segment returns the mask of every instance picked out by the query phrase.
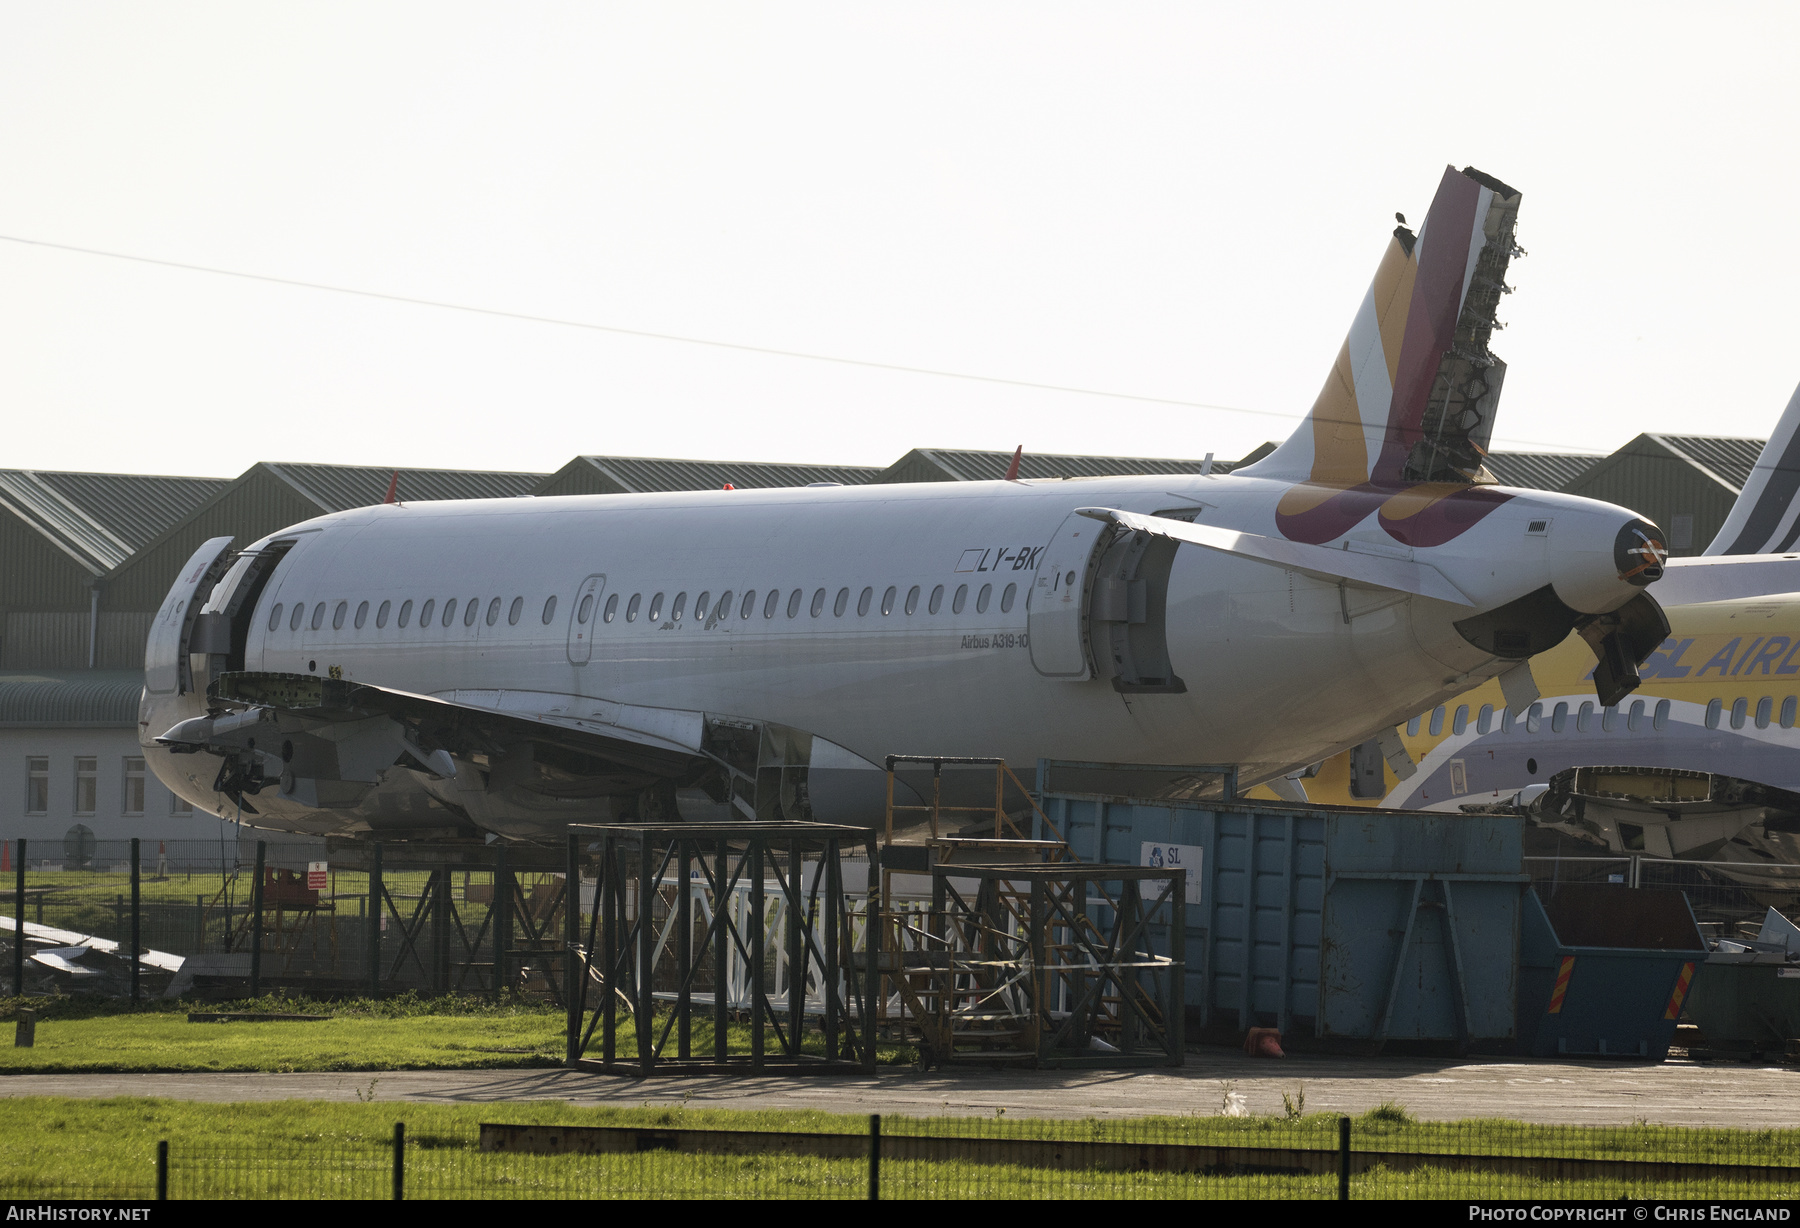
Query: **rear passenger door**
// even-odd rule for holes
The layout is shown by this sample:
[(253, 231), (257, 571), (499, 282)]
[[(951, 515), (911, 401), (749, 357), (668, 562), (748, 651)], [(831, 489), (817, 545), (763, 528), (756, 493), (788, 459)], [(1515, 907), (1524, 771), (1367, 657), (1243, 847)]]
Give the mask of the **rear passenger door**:
[(572, 665), (585, 666), (591, 659), (593, 634), (600, 622), (600, 607), (606, 580), (605, 575), (591, 575), (582, 582), (571, 605), (567, 644), (567, 656)]

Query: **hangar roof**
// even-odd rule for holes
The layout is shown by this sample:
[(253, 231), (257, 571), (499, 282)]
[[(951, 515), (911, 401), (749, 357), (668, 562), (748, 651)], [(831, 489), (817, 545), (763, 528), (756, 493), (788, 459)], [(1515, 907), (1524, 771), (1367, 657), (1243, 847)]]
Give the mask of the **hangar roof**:
[(0, 727), (134, 727), (144, 682), (142, 670), (18, 671), (0, 672)]
[(88, 571), (98, 575), (112, 569), (183, 516), (229, 484), (222, 479), (146, 475), (0, 470), (0, 504)]
[(290, 486), (326, 513), (382, 503), (391, 481), (397, 473), (397, 498), (402, 502), (517, 497), (532, 493), (544, 476), (534, 473), (425, 469), (396, 469), (389, 467), (316, 464), (283, 462), (263, 462), (259, 467)]
[(1598, 455), (1509, 452), (1491, 452), (1484, 459), (1484, 465), (1503, 486), (1523, 489), (1559, 491), (1604, 457)]
[[(1716, 477), (1735, 493), (1742, 490), (1766, 441), (1746, 438), (1652, 434), (1642, 437), (1654, 440), (1670, 451)], [(1629, 444), (1622, 451), (1631, 449)]]

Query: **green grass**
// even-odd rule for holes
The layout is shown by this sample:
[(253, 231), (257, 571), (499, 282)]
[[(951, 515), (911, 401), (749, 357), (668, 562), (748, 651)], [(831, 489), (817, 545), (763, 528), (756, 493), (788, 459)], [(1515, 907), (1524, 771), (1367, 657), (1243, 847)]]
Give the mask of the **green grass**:
[[(252, 1001), (212, 1004), (153, 1001), (134, 1011), (120, 1003), (74, 999), (0, 999), (0, 1019), (13, 1020), (21, 1003), (39, 1012), (34, 1047), (0, 1047), (0, 1073), (297, 1071), (528, 1068), (560, 1065), (563, 1057), (565, 1017), (561, 1008), (533, 1002), (464, 997), (423, 999), (408, 995), (395, 999), (327, 1004), (270, 996)], [(188, 1023), (188, 1010), (328, 1014), (334, 1017), (320, 1022)]]
[[(145, 1099), (81, 1100), (30, 1097), (0, 1100), (0, 1130), (10, 1142), (0, 1153), (0, 1197), (50, 1197), (92, 1193), (145, 1196), (152, 1188), (156, 1142), (169, 1140), (173, 1197), (385, 1197), (390, 1187), (392, 1123), (406, 1123), (408, 1192), (411, 1197), (864, 1197), (867, 1162), (767, 1153), (729, 1156), (666, 1152), (552, 1157), (480, 1153), (475, 1146), (480, 1122), (801, 1131), (866, 1135), (867, 1117), (807, 1111), (741, 1111), (687, 1108), (579, 1107), (552, 1101), (464, 1104), (380, 1103), (380, 1078), (357, 1092), (369, 1102), (206, 1104)], [(1336, 1178), (1260, 1173), (1220, 1175), (1041, 1169), (947, 1158), (941, 1161), (883, 1161), (883, 1197), (1330, 1198), (1336, 1194)], [(1032, 1135), (1176, 1142), (1231, 1141), (1269, 1146), (1312, 1145), (1335, 1133), (1335, 1119), (1168, 1118), (1102, 1122), (995, 1119), (924, 1120), (885, 1118), (883, 1134)], [(1471, 1171), (1375, 1169), (1353, 1179), (1353, 1198), (1511, 1198), (1792, 1197), (1800, 1189), (1753, 1183), (1544, 1180)], [(1735, 1141), (1731, 1158), (1744, 1163), (1768, 1140), (1756, 1132), (1570, 1129), (1499, 1122), (1445, 1123), (1469, 1152), (1484, 1144), (1510, 1150), (1635, 1150), (1634, 1158), (1657, 1158), (1671, 1139), (1685, 1133)], [(1604, 1149), (1569, 1142), (1581, 1135), (1614, 1136)], [(1358, 1149), (1378, 1146), (1361, 1135), (1380, 1121), (1366, 1117), (1357, 1123)], [(1390, 1122), (1389, 1146), (1415, 1127)]]

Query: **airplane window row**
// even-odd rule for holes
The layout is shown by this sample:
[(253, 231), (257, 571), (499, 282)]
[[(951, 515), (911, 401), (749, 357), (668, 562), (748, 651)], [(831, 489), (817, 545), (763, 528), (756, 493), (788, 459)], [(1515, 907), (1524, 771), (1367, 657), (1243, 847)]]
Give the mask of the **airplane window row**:
[[(490, 598), (483, 613), (481, 598), (427, 599), (417, 607), (417, 626), (424, 629), (436, 620), (443, 627), (451, 627), (460, 613), (462, 625), (469, 628), (481, 617), (487, 626), (496, 626), (504, 608), (508, 625), (518, 625), (524, 610), (524, 597), (515, 595), (508, 606), (501, 597)], [(276, 604), (269, 614), (268, 631), (279, 631), (285, 612), (289, 632), (298, 632), (305, 623), (318, 632), (329, 618), (332, 630), (342, 630), (347, 622), (360, 631), (370, 619), (371, 601), (360, 601), (352, 617), (348, 600), (314, 603), (309, 616), (307, 603)], [(747, 589), (741, 596), (727, 589), (714, 601), (710, 591), (702, 591), (692, 603), (692, 618), (709, 626), (733, 615), (748, 621), (758, 608), (758, 592)], [(665, 613), (665, 592), (652, 595), (645, 610), (643, 593), (634, 593), (624, 605), (624, 621), (635, 622), (642, 611), (648, 622), (660, 622)], [(877, 606), (882, 617), (894, 614), (897, 603), (907, 616), (915, 615), (921, 602), (922, 587), (914, 584), (900, 605), (898, 586), (887, 586)], [(375, 628), (386, 628), (391, 619), (398, 628), (407, 628), (413, 621), (415, 601), (403, 601), (395, 613), (392, 600), (382, 600), (373, 617)], [(784, 604), (780, 589), (766, 591), (760, 604), (763, 619), (773, 619)], [(666, 603), (669, 621), (680, 622), (688, 615), (689, 598), (685, 590)], [(866, 617), (875, 606), (875, 588), (867, 586), (856, 599), (856, 615)], [(831, 603), (833, 617), (843, 617), (850, 605), (852, 589), (840, 587)], [(790, 620), (798, 617), (806, 594), (798, 587), (786, 596), (785, 613)], [(1018, 598), (1018, 584), (1008, 583), (998, 600), (1001, 612), (1010, 614)], [(822, 617), (830, 591), (821, 587), (812, 594), (809, 609), (811, 618)], [(976, 613), (987, 613), (993, 598), (993, 584), (983, 584), (974, 599)], [(594, 616), (595, 596), (586, 594), (575, 613), (577, 622), (586, 625)], [(607, 595), (600, 619), (613, 623), (620, 612), (620, 594)], [(959, 585), (950, 600), (952, 613), (961, 614), (969, 602), (969, 585)], [(937, 585), (926, 601), (927, 612), (937, 615), (945, 602), (946, 586)], [(554, 618), (558, 600), (554, 594), (546, 599), (539, 617), (548, 626)]]
[[(733, 616), (747, 621), (760, 609), (762, 619), (771, 620), (784, 610), (787, 619), (798, 619), (804, 604), (811, 618), (821, 618), (829, 602), (833, 617), (844, 617), (852, 602), (852, 588), (842, 586), (833, 597), (827, 587), (814, 590), (808, 603), (804, 589), (796, 588), (788, 593), (784, 603), (781, 589), (769, 589), (760, 596), (756, 590), (746, 590), (740, 595), (728, 589), (719, 594), (715, 602), (710, 590), (701, 592), (692, 603), (692, 620), (711, 626)], [(854, 599), (857, 617), (866, 617), (876, 608), (882, 616), (891, 616), (899, 607), (908, 617), (917, 613), (922, 600), (923, 586), (913, 585), (901, 601), (898, 586), (887, 586), (876, 603), (876, 588), (866, 585)], [(641, 615), (652, 624), (663, 620), (666, 607), (668, 621), (681, 622), (688, 613), (688, 593), (679, 591), (665, 606), (666, 593), (658, 592), (649, 597), (647, 609), (641, 591), (623, 602), (623, 621), (634, 624)], [(606, 597), (600, 620), (611, 625), (621, 614), (621, 594), (614, 593)], [(934, 616), (942, 610), (947, 590), (945, 585), (937, 585), (925, 601), (927, 612)], [(967, 584), (958, 586), (950, 600), (952, 614), (962, 614), (968, 604), (970, 588)], [(1007, 584), (999, 597), (1000, 612), (1010, 613), (1018, 598), (1018, 584)], [(974, 599), (976, 613), (987, 613), (993, 598), (993, 584), (983, 584)], [(576, 619), (587, 622), (592, 597), (585, 597)]]
[[(1740, 697), (1734, 700), (1729, 710), (1730, 728), (1739, 730), (1752, 718), (1757, 729), (1764, 729), (1777, 722), (1783, 730), (1795, 727), (1800, 702), (1794, 695), (1783, 698), (1777, 718), (1773, 698), (1764, 696), (1756, 702), (1753, 719), (1748, 699)], [(1575, 732), (1615, 732), (1621, 724), (1620, 706), (1597, 707), (1593, 702), (1582, 702), (1573, 714)], [(1659, 731), (1666, 727), (1672, 706), (1668, 699), (1660, 700), (1647, 714), (1647, 700), (1634, 700), (1623, 714), (1624, 727), (1632, 733), (1648, 728)], [(1528, 734), (1541, 732), (1545, 705), (1533, 702), (1518, 723), (1510, 710), (1499, 711), (1499, 731), (1509, 735), (1520, 722)], [(1446, 722), (1447, 706), (1439, 706), (1426, 717), (1416, 716), (1407, 723), (1408, 736), (1418, 736), (1423, 725), (1433, 737), (1443, 734)], [(1572, 710), (1567, 702), (1557, 702), (1550, 715), (1550, 732), (1560, 734), (1568, 729)], [(1452, 735), (1462, 736), (1470, 723), (1470, 706), (1458, 705), (1448, 719)], [(1475, 717), (1476, 733), (1484, 735), (1492, 731), (1496, 719), (1493, 705), (1482, 705)], [(1720, 698), (1709, 701), (1704, 722), (1708, 729), (1717, 729), (1726, 710)]]
[[(509, 604), (500, 597), (493, 597), (486, 603), (485, 614), (480, 597), (446, 599), (440, 608), (436, 599), (426, 599), (418, 608), (417, 626), (422, 629), (437, 619), (442, 627), (450, 627), (457, 619), (460, 608), (462, 626), (471, 627), (481, 617), (487, 626), (496, 626), (504, 611), (508, 625), (517, 625), (524, 611), (524, 597), (515, 595)], [(305, 622), (315, 631), (322, 629), (329, 613), (331, 629), (342, 630), (348, 620), (355, 629), (361, 630), (370, 619), (371, 601), (363, 600), (356, 608), (352, 618), (348, 601), (339, 599), (335, 604), (322, 601), (313, 605), (309, 620), (306, 602), (294, 603), (287, 619), (288, 631), (297, 632)], [(401, 602), (396, 616), (392, 600), (383, 600), (373, 614), (376, 628), (387, 628), (391, 617), (398, 628), (407, 628), (413, 621), (415, 602), (409, 599)], [(270, 612), (268, 631), (278, 631), (283, 620), (284, 603), (277, 603)], [(548, 624), (554, 615), (557, 598), (551, 595), (543, 607), (542, 622)]]

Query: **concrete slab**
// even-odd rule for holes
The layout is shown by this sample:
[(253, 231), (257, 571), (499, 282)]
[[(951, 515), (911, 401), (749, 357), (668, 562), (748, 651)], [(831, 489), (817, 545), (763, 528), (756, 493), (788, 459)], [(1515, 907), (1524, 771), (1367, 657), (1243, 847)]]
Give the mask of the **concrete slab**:
[(1250, 1059), (1232, 1050), (1198, 1050), (1180, 1071), (1139, 1072), (895, 1071), (867, 1077), (765, 1078), (673, 1077), (642, 1081), (558, 1070), (354, 1072), (295, 1074), (19, 1074), (0, 1077), (0, 1096), (157, 1097), (216, 1102), (292, 1099), (355, 1100), (390, 1102), (486, 1103), (546, 1099), (593, 1105), (797, 1109), (921, 1116), (991, 1115), (1063, 1117), (1217, 1114), (1229, 1081), (1257, 1115), (1282, 1112), (1281, 1094), (1304, 1088), (1307, 1112), (1357, 1113), (1392, 1099), (1426, 1120), (1501, 1117), (1542, 1123), (1715, 1125), (1745, 1128), (1800, 1127), (1800, 1069), (1721, 1062), (1453, 1062), (1408, 1058), (1369, 1059), (1299, 1055), (1279, 1061)]

